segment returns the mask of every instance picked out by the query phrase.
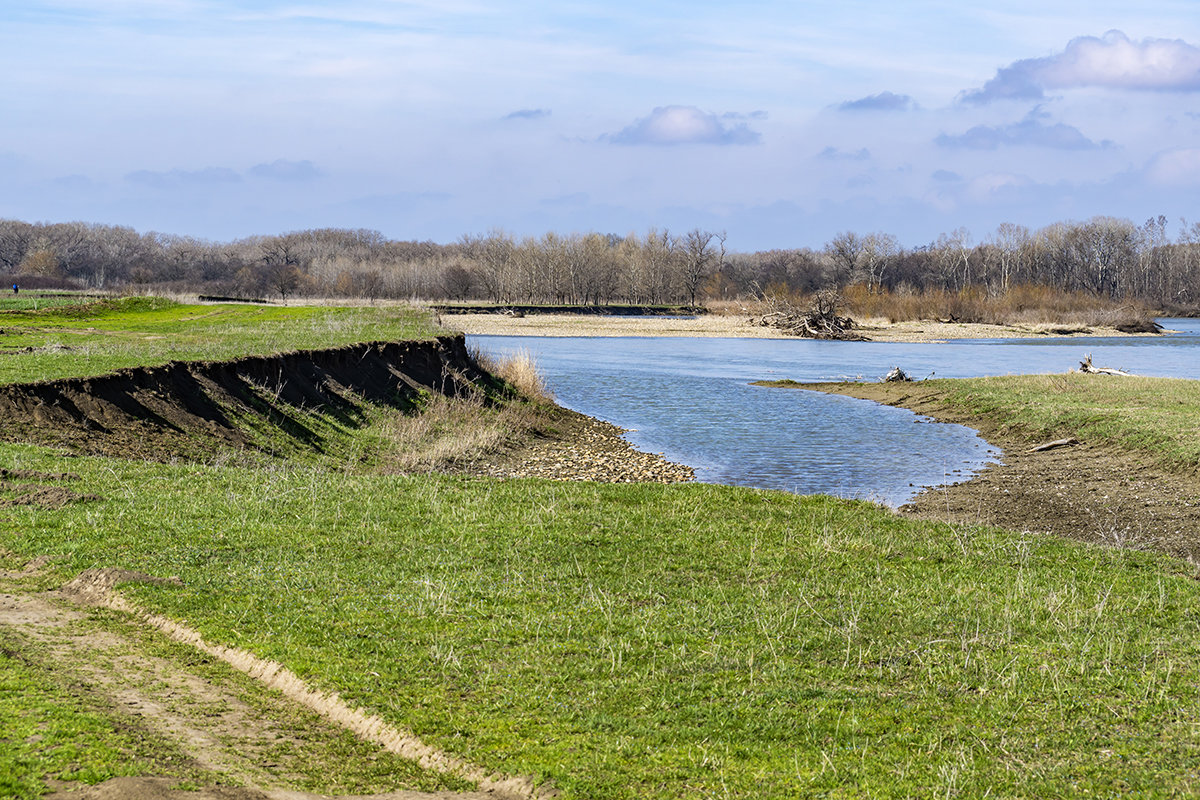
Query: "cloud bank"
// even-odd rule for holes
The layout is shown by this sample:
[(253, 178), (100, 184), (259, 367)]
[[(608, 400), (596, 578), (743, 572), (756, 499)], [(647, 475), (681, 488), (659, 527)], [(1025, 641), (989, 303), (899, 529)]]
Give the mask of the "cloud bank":
[(959, 103), (981, 105), (1000, 100), (1037, 100), (1045, 98), (1045, 90), (1090, 87), (1150, 91), (1200, 91), (1200, 49), (1180, 40), (1148, 38), (1136, 43), (1120, 31), (1113, 30), (1098, 38), (1088, 36), (1072, 39), (1063, 52), (1049, 57), (1020, 60), (998, 70), (996, 75), (981, 88), (960, 94)]
[(1043, 122), (1047, 115), (1036, 109), (1019, 122), (998, 126), (979, 125), (971, 128), (961, 135), (940, 134), (934, 142), (941, 147), (980, 150), (995, 150), (1003, 146), (1026, 146), (1066, 150), (1086, 150), (1110, 146), (1110, 142), (1097, 143), (1085, 136), (1079, 129), (1063, 123), (1047, 124)]
[(651, 145), (666, 146), (690, 144), (725, 145), (751, 145), (761, 142), (761, 135), (753, 130), (744, 122), (728, 125), (722, 124), (722, 118), (693, 106), (672, 106), (656, 107), (649, 116), (640, 119), (617, 133), (602, 138), (612, 143), (623, 145)]
[(248, 172), (251, 176), (271, 180), (291, 182), (296, 182), (312, 180), (320, 176), (320, 172), (310, 160), (292, 161), (282, 159), (278, 159), (273, 162), (260, 164), (251, 167)]

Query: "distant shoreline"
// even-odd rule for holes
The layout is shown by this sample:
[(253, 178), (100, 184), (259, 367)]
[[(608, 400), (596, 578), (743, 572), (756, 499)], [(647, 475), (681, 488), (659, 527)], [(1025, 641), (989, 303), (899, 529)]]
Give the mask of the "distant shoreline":
[[(443, 314), (439, 315), (442, 326), (471, 335), (566, 337), (695, 337), (796, 339), (778, 330), (750, 324), (750, 315), (708, 314), (691, 318), (673, 317), (612, 317), (564, 314), (540, 314), (521, 317), (486, 314)], [(1054, 324), (1008, 325), (942, 322), (932, 320), (891, 323), (881, 318), (859, 321), (856, 331), (873, 342), (941, 342), (959, 339), (1040, 338), (1071, 336), (1151, 336), (1156, 334), (1127, 334), (1112, 328), (1100, 327), (1066, 326)]]

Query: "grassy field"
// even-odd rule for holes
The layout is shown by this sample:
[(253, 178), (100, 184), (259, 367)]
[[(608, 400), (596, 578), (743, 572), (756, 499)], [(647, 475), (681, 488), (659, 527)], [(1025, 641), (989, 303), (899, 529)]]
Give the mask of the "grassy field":
[(1200, 381), (1161, 378), (1117, 377), (1071, 373), (1058, 375), (1036, 375), (921, 382), (920, 391), (938, 395), (939, 403), (987, 418), (1000, 426), (1049, 438), (1072, 436), (1112, 444), (1147, 455), (1164, 466), (1193, 471), (1200, 467)]
[[(495, 770), (550, 781), (570, 798), (1026, 796), (1181, 796), (1200, 792), (1200, 589), (1194, 566), (1158, 554), (1084, 546), (1043, 536), (907, 520), (872, 504), (718, 486), (609, 485), (386, 474), (314, 461), (259, 466), (147, 462), (81, 456), (17, 444), (0, 444), (0, 468), (39, 474), (73, 492), (77, 501), (56, 509), (19, 503), (14, 492), (0, 494), (0, 560), (11, 569), (37, 554), (54, 556), (43, 583), (51, 586), (92, 566), (118, 566), (182, 579), (183, 587), (128, 586), (125, 595), (200, 629), (207, 638), (280, 661), (319, 688), (330, 689), (451, 752)], [(44, 694), (56, 709), (73, 703), (12, 658), (0, 659), (0, 679), (19, 687), (8, 713), (25, 714)], [(1017, 419), (1023, 383), (1008, 378), (991, 387), (971, 381), (960, 402)], [(1058, 431), (1058, 417), (1107, 419), (1118, 399), (1076, 393), (1045, 414), (1046, 431)], [(38, 772), (27, 764), (54, 751), (25, 737), (9, 782), (74, 774), (59, 760)], [(1125, 431), (1141, 418), (1168, 420), (1176, 397), (1157, 392), (1149, 410), (1105, 425)], [(102, 733), (67, 730), (66, 738), (89, 742)]]
[[(183, 578), (184, 589), (129, 588), (139, 601), (197, 626), (209, 637), (283, 662), (317, 685), (336, 690), (444, 748), (492, 768), (551, 780), (571, 797), (731, 797), (1128, 794), (1171, 795), (1200, 788), (1194, 765), (1200, 745), (1200, 589), (1192, 568), (1162, 556), (1073, 545), (1043, 537), (907, 521), (870, 504), (710, 486), (663, 487), (335, 475), (316, 469), (264, 470), (152, 464), (73, 458), (74, 488), (105, 498), (60, 509), (11, 508), (3, 525), (3, 545), (20, 558), (48, 552), (64, 578), (92, 565), (119, 565)], [(0, 451), (0, 467), (50, 471), (63, 465), (53, 453), (9, 446)]]
[(63, 305), (32, 311), (19, 296), (0, 302), (0, 383), (17, 383), (38, 380), (106, 374), (125, 367), (160, 365), (171, 361), (224, 360), (246, 355), (263, 355), (294, 350), (326, 348), (366, 341), (398, 341), (426, 339), (440, 333), (428, 313), (406, 308), (356, 308), (249, 306), (243, 304), (185, 305), (158, 298), (124, 298), (80, 305)]

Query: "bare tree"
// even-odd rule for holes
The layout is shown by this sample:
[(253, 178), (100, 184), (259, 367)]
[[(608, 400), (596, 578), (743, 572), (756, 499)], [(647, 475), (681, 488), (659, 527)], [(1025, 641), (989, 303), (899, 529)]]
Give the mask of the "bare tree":
[(893, 264), (900, 251), (899, 243), (894, 235), (883, 233), (872, 233), (863, 238), (859, 261), (860, 266), (868, 287), (872, 291), (877, 292), (881, 289), (884, 275)]
[(825, 245), (824, 252), (829, 263), (831, 274), (831, 283), (838, 288), (848, 285), (857, 271), (864, 244), (861, 238), (855, 233), (848, 230), (837, 235)]
[[(696, 228), (686, 234), (683, 242), (682, 275), (683, 288), (689, 299), (689, 306), (696, 307), (696, 294), (707, 273), (708, 265), (713, 259), (712, 242), (716, 234)], [(725, 240), (721, 239), (722, 249)]]

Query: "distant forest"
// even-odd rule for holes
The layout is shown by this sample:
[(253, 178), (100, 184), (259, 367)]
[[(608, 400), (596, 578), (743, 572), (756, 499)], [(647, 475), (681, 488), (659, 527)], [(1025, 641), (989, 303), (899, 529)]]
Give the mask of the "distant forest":
[(966, 292), (1001, 295), (1011, 288), (1033, 285), (1180, 312), (1200, 309), (1200, 223), (1184, 224), (1178, 238), (1169, 238), (1165, 216), (1138, 225), (1126, 219), (1097, 217), (1084, 222), (1061, 222), (1037, 230), (1006, 223), (977, 242), (964, 228), (942, 235), (927, 245), (905, 249), (891, 234), (842, 232), (822, 247), (739, 252), (730, 248), (725, 233), (696, 229), (680, 234), (657, 230), (626, 235), (588, 233), (517, 239), (503, 231), (464, 236), (453, 244), (391, 240), (374, 230), (314, 229), (220, 243), (182, 236), (137, 232), (127, 227), (80, 223), (33, 223), (0, 219), (0, 273), (24, 287), (189, 292), (215, 295), (285, 299), (302, 296), (573, 304), (697, 304), (770, 296), (801, 296), (826, 288), (893, 293)]

